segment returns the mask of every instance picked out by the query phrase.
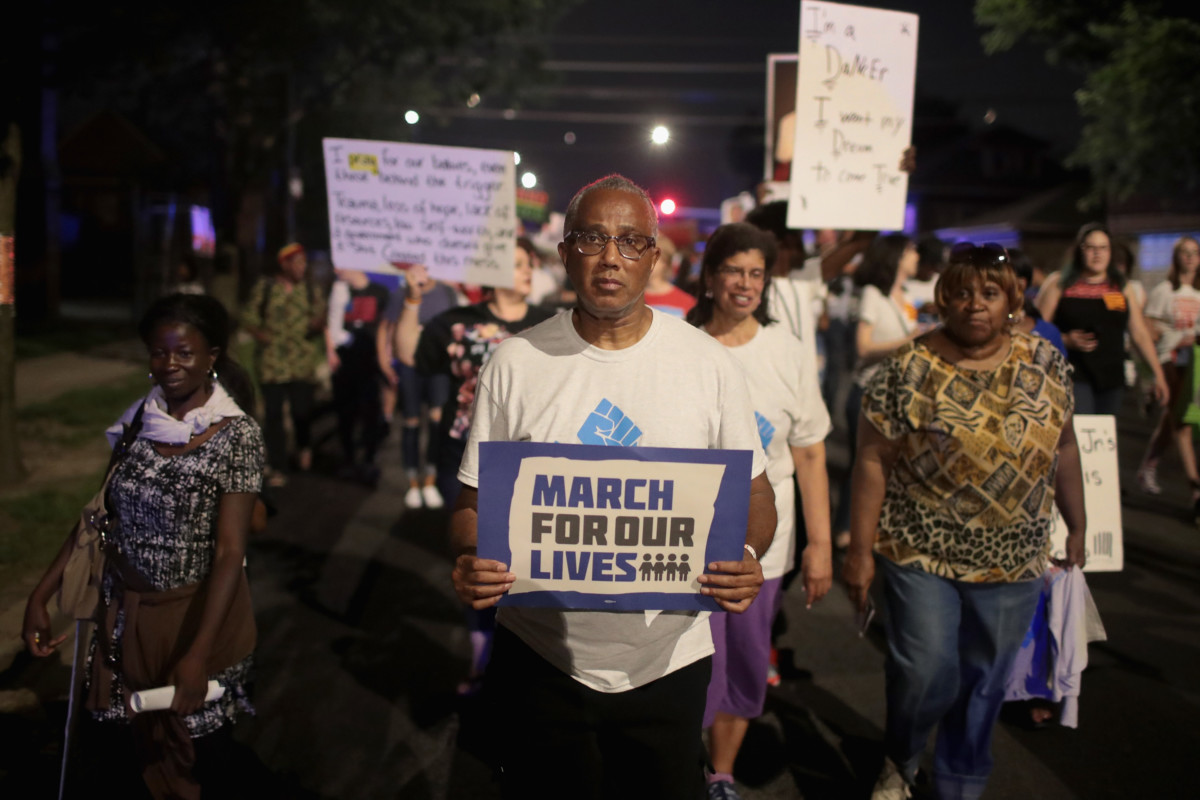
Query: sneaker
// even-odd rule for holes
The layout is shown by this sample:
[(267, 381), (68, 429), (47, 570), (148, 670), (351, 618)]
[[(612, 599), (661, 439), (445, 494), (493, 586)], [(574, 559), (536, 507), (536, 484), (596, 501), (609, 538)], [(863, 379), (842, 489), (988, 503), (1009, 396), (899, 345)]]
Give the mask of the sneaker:
[(773, 646), (770, 651), (767, 675), (767, 685), (773, 687), (777, 687), (781, 685), (781, 677), (778, 668), (778, 652)]
[(1137, 482), (1140, 489), (1144, 494), (1157, 495), (1161, 494), (1162, 490), (1161, 486), (1157, 483), (1156, 467), (1150, 466), (1143, 466), (1138, 470), (1137, 477)]
[(871, 800), (906, 800), (911, 797), (911, 788), (894, 762), (889, 758), (885, 758), (882, 770), (872, 791)]
[(444, 503), (443, 499), (435, 485), (426, 485), (420, 490), (426, 507), (432, 509), (439, 509), (443, 507)]
[(410, 509), (421, 508), (423, 501), (421, 487), (413, 486), (407, 490), (404, 499), (405, 506)]
[(740, 794), (736, 790), (733, 784), (727, 781), (720, 780), (707, 784), (707, 796), (708, 800), (741, 800)]

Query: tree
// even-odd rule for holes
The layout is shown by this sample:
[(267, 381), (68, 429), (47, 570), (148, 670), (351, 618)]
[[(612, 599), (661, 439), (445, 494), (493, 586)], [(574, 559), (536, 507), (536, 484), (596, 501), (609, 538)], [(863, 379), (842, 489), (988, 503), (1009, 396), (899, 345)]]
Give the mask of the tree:
[(982, 41), (989, 54), (1006, 50), (1024, 39), (1046, 46), (1047, 61), (1080, 71), (1085, 77), (1076, 99), (1085, 124), (1078, 144), (1066, 163), (1087, 168), (1093, 177), (1092, 201), (1124, 199), (1135, 192), (1148, 192), (1167, 198), (1195, 194), (1200, 184), (1200, 66), (1200, 29), (1192, 2), (1131, 3), (1120, 0), (976, 0), (976, 22), (987, 29)]

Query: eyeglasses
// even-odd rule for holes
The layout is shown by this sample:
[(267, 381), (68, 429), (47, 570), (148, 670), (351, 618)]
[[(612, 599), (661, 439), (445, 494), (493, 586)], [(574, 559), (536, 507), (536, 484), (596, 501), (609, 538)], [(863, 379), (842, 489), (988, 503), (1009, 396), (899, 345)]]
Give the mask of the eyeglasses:
[(969, 242), (960, 242), (951, 248), (948, 263), (952, 264), (956, 263), (976, 266), (1011, 265), (1011, 261), (1007, 250), (1001, 245), (994, 243), (986, 243), (977, 246)]
[(609, 241), (616, 242), (618, 253), (628, 259), (638, 259), (650, 248), (655, 246), (656, 238), (637, 234), (626, 234), (618, 236), (611, 236), (591, 231), (570, 231), (565, 238), (573, 241), (579, 254), (591, 256), (600, 254), (606, 248)]
[(742, 268), (729, 265), (722, 265), (716, 269), (717, 274), (723, 277), (732, 279), (747, 280), (754, 283), (761, 283), (765, 281), (766, 271), (758, 268), (747, 270)]

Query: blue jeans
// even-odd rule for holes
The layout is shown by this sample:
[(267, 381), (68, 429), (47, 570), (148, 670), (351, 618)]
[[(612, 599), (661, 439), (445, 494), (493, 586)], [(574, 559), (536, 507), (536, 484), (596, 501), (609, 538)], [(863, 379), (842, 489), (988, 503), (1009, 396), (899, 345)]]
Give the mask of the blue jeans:
[(934, 784), (937, 797), (970, 800), (981, 797), (993, 764), (991, 756), (992, 732), (1004, 700), (1006, 679), (1037, 606), (1043, 581), (974, 584), (947, 579), (879, 557), (875, 559), (885, 577), (888, 653), (886, 668), (887, 720), (885, 738), (885, 751), (911, 783), (932, 728), (938, 727), (934, 764)]
[(1123, 385), (1103, 390), (1097, 390), (1091, 384), (1084, 381), (1076, 381), (1073, 386), (1073, 390), (1075, 405), (1074, 414), (1084, 414), (1119, 415), (1123, 394)]

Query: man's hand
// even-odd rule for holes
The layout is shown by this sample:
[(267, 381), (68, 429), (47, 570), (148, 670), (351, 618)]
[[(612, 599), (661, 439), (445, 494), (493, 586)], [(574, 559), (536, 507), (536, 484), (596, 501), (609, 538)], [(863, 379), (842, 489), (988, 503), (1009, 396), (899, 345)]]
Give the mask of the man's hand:
[(827, 594), (832, 584), (832, 552), (829, 543), (819, 544), (810, 542), (802, 552), (802, 575), (806, 598), (806, 608), (810, 608)]
[(702, 594), (713, 597), (724, 611), (742, 614), (750, 605), (758, 593), (764, 581), (761, 566), (757, 560), (747, 552), (742, 561), (727, 561), (713, 562), (708, 565), (708, 572), (698, 576)]
[(462, 601), (477, 610), (493, 607), (511, 587), (517, 576), (508, 570), (507, 565), (495, 560), (480, 558), (474, 555), (462, 554), (456, 560), (452, 575), (452, 580), (456, 593)]
[(869, 589), (874, 577), (875, 568), (872, 551), (856, 552), (853, 548), (847, 553), (842, 575), (852, 604), (856, 611), (861, 612), (865, 611), (868, 603)]

